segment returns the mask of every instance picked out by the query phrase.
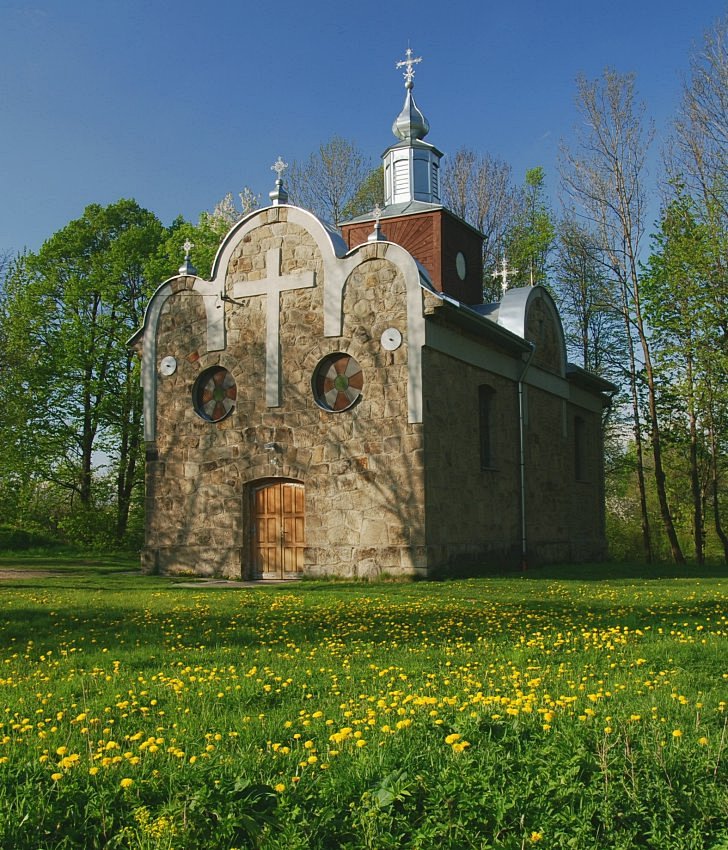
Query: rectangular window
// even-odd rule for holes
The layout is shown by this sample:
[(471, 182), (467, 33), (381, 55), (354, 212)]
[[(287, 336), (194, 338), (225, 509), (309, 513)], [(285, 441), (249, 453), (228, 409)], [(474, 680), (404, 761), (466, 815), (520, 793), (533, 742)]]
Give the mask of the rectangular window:
[(487, 385), (483, 385), (478, 388), (478, 408), (480, 452), (480, 465), (482, 470), (494, 468), (493, 448), (493, 433), (494, 401), (495, 391)]

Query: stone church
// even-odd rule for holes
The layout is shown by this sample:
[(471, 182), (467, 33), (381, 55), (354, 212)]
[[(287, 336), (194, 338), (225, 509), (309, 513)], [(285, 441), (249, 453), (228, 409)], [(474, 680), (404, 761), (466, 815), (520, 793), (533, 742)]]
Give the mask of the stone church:
[(397, 141), (383, 153), (385, 206), (336, 230), (307, 211), (287, 203), (280, 157), (271, 206), (250, 213), (233, 226), (220, 246), (209, 279), (198, 276), (187, 256), (179, 274), (160, 285), (148, 305), (143, 326), (129, 343), (141, 354), (146, 452), (146, 539), (142, 559), (145, 571), (248, 579), (297, 578), (302, 576), (429, 577), (471, 565), (514, 567), (543, 562), (597, 559), (605, 555), (601, 419), (612, 385), (567, 362), (563, 330), (555, 302), (542, 286), (506, 289), (499, 303), (482, 304), (482, 235), (440, 204), (440, 151), (424, 140), (430, 128), (412, 95), (415, 60), (409, 50), (405, 62), (405, 103), (392, 128)]

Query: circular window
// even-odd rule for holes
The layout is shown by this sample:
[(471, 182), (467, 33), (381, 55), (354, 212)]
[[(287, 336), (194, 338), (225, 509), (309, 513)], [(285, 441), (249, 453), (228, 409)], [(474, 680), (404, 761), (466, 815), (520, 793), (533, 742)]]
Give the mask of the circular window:
[(226, 417), (233, 409), (237, 393), (235, 380), (228, 370), (219, 366), (214, 366), (204, 371), (197, 379), (193, 388), (193, 401), (194, 407), (199, 416), (208, 421), (217, 422)]
[(313, 380), (313, 390), (316, 403), (325, 410), (335, 412), (343, 411), (355, 404), (361, 394), (363, 386), (363, 374), (360, 366), (354, 358), (344, 353), (334, 353), (321, 360), (315, 370)]

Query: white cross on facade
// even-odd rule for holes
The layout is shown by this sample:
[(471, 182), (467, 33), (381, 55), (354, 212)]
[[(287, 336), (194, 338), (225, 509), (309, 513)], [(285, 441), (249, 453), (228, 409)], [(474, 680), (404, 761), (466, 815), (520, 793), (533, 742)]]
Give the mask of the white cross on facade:
[(502, 291), (504, 295), (508, 288), (508, 277), (518, 275), (518, 269), (509, 269), (507, 259), (504, 254), (501, 263), (501, 269), (492, 272), (492, 278), (501, 278), (501, 283)]
[(281, 253), (280, 247), (266, 251), (266, 277), (261, 280), (236, 282), (233, 286), (233, 295), (236, 299), (256, 295), (266, 295), (266, 406), (271, 407), (280, 407), (280, 293), (287, 290), (314, 287), (315, 276), (313, 271), (303, 271), (284, 276), (280, 275)]
[(194, 247), (194, 243), (191, 242), (189, 238), (187, 238), (184, 243), (182, 247), (185, 252), (185, 259), (188, 259), (190, 254), (191, 249)]
[(407, 67), (403, 74), (407, 87), (411, 87), (415, 72), (413, 66), (421, 62), (422, 61), (422, 57), (413, 58), (413, 52), (409, 46), (406, 51), (406, 59), (396, 63), (396, 69)]

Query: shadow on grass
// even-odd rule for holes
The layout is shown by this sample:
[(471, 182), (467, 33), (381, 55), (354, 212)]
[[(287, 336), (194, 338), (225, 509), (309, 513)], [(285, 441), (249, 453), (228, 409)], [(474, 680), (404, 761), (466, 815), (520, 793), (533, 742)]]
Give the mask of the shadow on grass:
[(140, 574), (139, 556), (135, 553), (95, 553), (71, 551), (59, 552), (40, 551), (36, 552), (7, 552), (0, 552), (0, 570), (28, 572), (29, 577), (36, 571), (50, 571), (56, 574), (66, 573), (107, 575), (114, 573), (131, 573)]
[(599, 563), (546, 565), (508, 574), (511, 578), (517, 575), (530, 580), (597, 581), (632, 580), (690, 579), (704, 578), (709, 579), (728, 578), (728, 565), (723, 562), (699, 565), (695, 563), (680, 565), (666, 562), (649, 564), (641, 563), (603, 562)]

